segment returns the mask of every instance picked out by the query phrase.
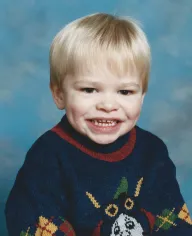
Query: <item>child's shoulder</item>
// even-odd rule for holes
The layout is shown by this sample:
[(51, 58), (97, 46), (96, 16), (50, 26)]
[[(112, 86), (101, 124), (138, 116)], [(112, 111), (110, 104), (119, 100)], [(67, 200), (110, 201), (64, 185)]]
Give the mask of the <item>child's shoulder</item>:
[(29, 149), (26, 155), (26, 159), (28, 160), (37, 161), (41, 161), (45, 159), (48, 161), (50, 161), (54, 159), (60, 151), (60, 150), (63, 146), (61, 142), (61, 140), (52, 130), (48, 130), (36, 139)]
[(165, 165), (170, 167), (171, 168), (175, 168), (172, 160), (169, 155), (169, 152), (167, 146), (163, 140), (155, 134), (138, 126), (136, 126), (136, 134), (137, 144), (137, 148), (141, 150), (145, 157), (146, 163), (157, 166), (163, 166)]
[(151, 142), (151, 141), (157, 143), (164, 143), (162, 139), (158, 136), (152, 132), (148, 130), (144, 129), (137, 125), (136, 128), (137, 136), (139, 136), (139, 138), (144, 139), (145, 139)]
[(58, 135), (54, 135), (56, 134), (50, 130), (47, 130), (47, 131), (40, 135), (34, 142), (31, 146), (29, 150), (40, 149), (46, 149), (50, 151), (51, 149), (55, 147), (55, 145), (57, 146), (59, 142), (59, 140), (57, 136)]
[(139, 143), (141, 143), (141, 142), (147, 147), (149, 147), (154, 150), (158, 150), (162, 149), (167, 150), (167, 147), (165, 143), (162, 139), (152, 132), (144, 129), (138, 126), (136, 126), (136, 136)]

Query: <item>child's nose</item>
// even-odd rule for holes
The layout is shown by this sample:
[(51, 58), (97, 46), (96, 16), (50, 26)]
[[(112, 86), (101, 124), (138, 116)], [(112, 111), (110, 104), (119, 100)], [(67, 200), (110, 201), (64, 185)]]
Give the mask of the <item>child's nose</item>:
[(96, 106), (97, 109), (100, 110), (107, 112), (115, 111), (118, 110), (118, 106), (117, 102), (112, 99), (105, 99), (107, 100), (103, 100), (99, 102)]

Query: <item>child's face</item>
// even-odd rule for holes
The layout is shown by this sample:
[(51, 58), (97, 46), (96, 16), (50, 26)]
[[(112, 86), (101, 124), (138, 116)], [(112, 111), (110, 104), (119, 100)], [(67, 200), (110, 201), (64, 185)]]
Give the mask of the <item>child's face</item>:
[(135, 75), (128, 75), (122, 78), (118, 78), (108, 72), (99, 72), (93, 73), (87, 76), (81, 76), (73, 78), (68, 76), (64, 81), (63, 85), (65, 108), (68, 119), (75, 130), (88, 137), (93, 141), (99, 144), (108, 144), (113, 142), (123, 135), (131, 130), (135, 125), (139, 117), (144, 97), (142, 90), (142, 84), (140, 78)]

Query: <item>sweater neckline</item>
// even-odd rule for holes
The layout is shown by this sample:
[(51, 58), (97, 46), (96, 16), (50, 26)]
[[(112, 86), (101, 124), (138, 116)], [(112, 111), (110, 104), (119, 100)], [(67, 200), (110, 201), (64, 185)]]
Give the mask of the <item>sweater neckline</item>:
[(136, 131), (135, 127), (129, 132), (126, 134), (120, 137), (114, 142), (113, 143), (104, 145), (98, 144), (94, 142), (87, 137), (82, 135), (73, 128), (69, 122), (66, 115), (64, 115), (60, 122), (54, 127), (50, 130), (54, 132), (63, 139), (83, 152), (94, 158), (105, 161), (110, 162), (115, 162), (120, 161), (124, 159), (130, 155), (133, 150), (134, 147), (136, 142)]

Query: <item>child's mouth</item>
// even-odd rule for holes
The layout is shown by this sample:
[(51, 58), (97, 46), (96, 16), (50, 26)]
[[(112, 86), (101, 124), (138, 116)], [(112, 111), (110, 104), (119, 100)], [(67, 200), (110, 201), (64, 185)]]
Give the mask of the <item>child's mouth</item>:
[(101, 126), (106, 127), (110, 126), (114, 126), (119, 122), (116, 120), (91, 120), (92, 123), (97, 126)]
[(115, 132), (119, 129), (121, 121), (119, 120), (113, 119), (115, 120), (109, 119), (110, 120), (104, 119), (90, 119), (92, 120), (88, 120), (88, 124), (92, 131), (93, 130), (95, 132), (99, 133), (103, 132), (101, 133), (108, 133)]

